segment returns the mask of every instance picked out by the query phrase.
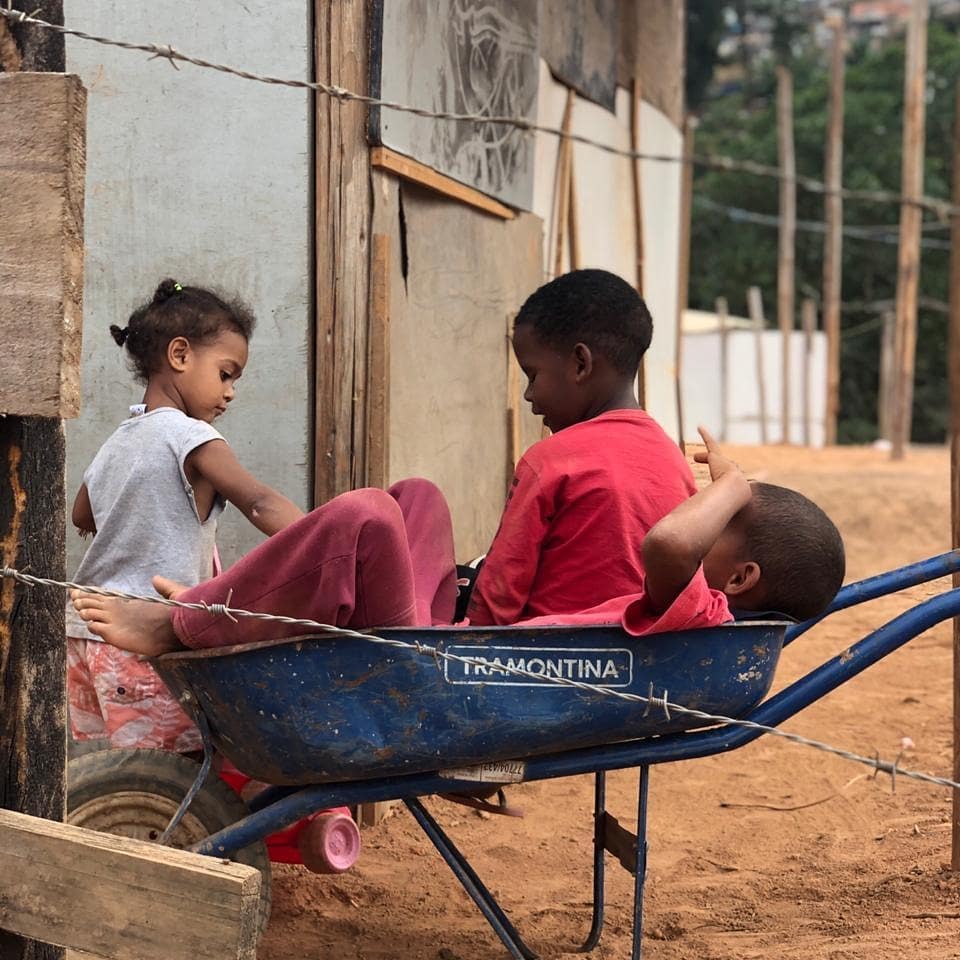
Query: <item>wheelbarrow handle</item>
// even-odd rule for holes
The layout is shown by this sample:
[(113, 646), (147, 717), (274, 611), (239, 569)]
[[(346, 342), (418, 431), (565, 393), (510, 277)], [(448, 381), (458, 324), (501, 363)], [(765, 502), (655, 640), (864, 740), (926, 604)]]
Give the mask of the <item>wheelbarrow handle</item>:
[(960, 550), (955, 550), (844, 586), (824, 613), (817, 617), (789, 627), (784, 640), (784, 647), (821, 621), (835, 612), (958, 572), (960, 568)]

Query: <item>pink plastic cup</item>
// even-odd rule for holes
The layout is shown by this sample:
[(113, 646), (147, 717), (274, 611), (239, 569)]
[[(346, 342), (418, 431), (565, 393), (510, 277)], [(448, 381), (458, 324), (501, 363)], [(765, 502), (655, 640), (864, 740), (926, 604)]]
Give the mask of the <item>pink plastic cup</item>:
[(297, 846), (304, 864), (312, 872), (323, 874), (337, 874), (347, 870), (357, 861), (361, 846), (360, 832), (354, 820), (348, 815), (336, 811), (319, 815), (305, 826), (297, 838)]

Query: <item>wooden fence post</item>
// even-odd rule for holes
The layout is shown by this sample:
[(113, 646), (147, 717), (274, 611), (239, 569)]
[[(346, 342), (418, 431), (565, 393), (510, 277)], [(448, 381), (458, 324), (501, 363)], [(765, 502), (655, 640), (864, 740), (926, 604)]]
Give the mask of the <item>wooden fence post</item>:
[(751, 286), (747, 292), (748, 313), (753, 324), (756, 362), (756, 373), (758, 392), (758, 413), (760, 429), (760, 443), (766, 445), (768, 441), (766, 391), (764, 354), (763, 349), (763, 334), (765, 327), (761, 290), (757, 286)]
[[(953, 150), (953, 168), (951, 234), (948, 351), (948, 365), (950, 405), (951, 495), (952, 545), (954, 550), (960, 548), (960, 215), (957, 211), (960, 206), (960, 81), (956, 90)], [(960, 780), (960, 617), (953, 620), (953, 780)], [(952, 819), (952, 870), (960, 870), (960, 790), (953, 792)], [(953, 574), (953, 588), (960, 587), (960, 574)]]
[[(637, 288), (641, 296), (645, 298), (643, 203), (641, 159), (635, 157), (631, 164), (634, 206), (634, 215)], [(638, 154), (641, 149), (641, 126), (642, 92), (641, 81), (635, 77), (633, 83), (631, 117), (631, 149)], [(637, 376), (638, 398), (641, 408), (646, 408), (645, 358), (641, 357)]]
[[(359, 103), (342, 103), (324, 95), (316, 97), (316, 250), (316, 349), (314, 500), (316, 506), (364, 482), (366, 445), (367, 317), (369, 302), (369, 241), (372, 213), (369, 152), (366, 135), (366, 107)], [(367, 3), (363, 0), (341, 0), (334, 4), (317, 0), (314, 8), (316, 79), (365, 93), (369, 87)]]
[(813, 337), (816, 326), (817, 315), (815, 302), (809, 298), (805, 298), (801, 306), (804, 350), (802, 370), (802, 426), (803, 444), (808, 447), (812, 445), (811, 398), (811, 366), (813, 342)]
[[(31, 116), (16, 95), (0, 107), (0, 164), (5, 170), (0, 199), (4, 222), (0, 237), (0, 261), (4, 262), (5, 284), (0, 293), (0, 324), (8, 361), (56, 343), (58, 355), (46, 358), (59, 366), (57, 412), (43, 406), (18, 408), (7, 383), (3, 413), (18, 413), (0, 418), (0, 564), (58, 579), (65, 579), (65, 445), (61, 415), (76, 415), (68, 395), (79, 382), (79, 345), (82, 299), (83, 197), (85, 121), (85, 93), (77, 78), (53, 77), (41, 85), (53, 93), (47, 100), (38, 96)], [(59, 822), (65, 814), (66, 718), (64, 594), (54, 590), (30, 589), (8, 579), (0, 580), (0, 807)], [(9, 31), (20, 52), (23, 71), (62, 74), (66, 66), (63, 35), (19, 24)], [(0, 956), (5, 960), (62, 960), (63, 949), (0, 930)], [(54, 23), (64, 23), (61, 0), (29, 0), (14, 7)], [(34, 326), (17, 332), (27, 291), (32, 291), (30, 310)], [(39, 368), (18, 383), (30, 395), (42, 372)], [(0, 84), (20, 82), (17, 74), (1, 74)]]
[(796, 223), (796, 182), (793, 125), (793, 90), (792, 75), (786, 67), (777, 66), (777, 111), (778, 151), (780, 174), (780, 217), (778, 259), (777, 313), (781, 339), (781, 367), (782, 389), (781, 397), (782, 443), (790, 443), (790, 383), (791, 379), (790, 342), (795, 323), (795, 245)]
[(683, 401), (682, 395), (683, 317), (688, 305), (690, 253), (692, 232), (692, 221), (693, 165), (696, 118), (688, 114), (684, 122), (683, 159), (681, 177), (680, 238), (678, 284), (678, 299), (674, 367), (675, 391), (678, 426), (678, 444), (684, 449)]
[(729, 328), (728, 321), (729, 317), (728, 304), (725, 297), (718, 297), (715, 302), (715, 311), (718, 318), (719, 357), (720, 407), (720, 439), (725, 442), (728, 440), (729, 422)]
[(834, 445), (837, 441), (837, 427), (839, 408), (840, 364), (840, 307), (842, 284), (842, 226), (843, 222), (842, 177), (844, 100), (845, 36), (843, 18), (839, 15), (831, 24), (834, 33), (831, 59), (829, 112), (824, 177), (827, 188), (824, 202), (826, 225), (823, 267), (823, 323), (827, 341), (827, 381), (825, 445)]
[(888, 441), (892, 439), (892, 416), (895, 381), (895, 314), (891, 311), (885, 311), (882, 317), (882, 325), (878, 387), (878, 438)]
[(922, 210), (918, 203), (923, 194), (928, 0), (913, 0), (909, 24), (905, 70), (905, 77), (902, 173), (902, 195), (896, 300), (896, 384), (892, 431), (892, 459), (899, 460), (904, 457), (911, 433), (920, 263), (920, 241)]

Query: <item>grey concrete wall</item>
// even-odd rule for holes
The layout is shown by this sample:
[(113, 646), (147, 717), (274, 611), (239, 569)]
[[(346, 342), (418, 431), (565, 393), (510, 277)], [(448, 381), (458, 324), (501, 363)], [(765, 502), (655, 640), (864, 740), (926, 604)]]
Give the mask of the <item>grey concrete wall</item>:
[[(81, 418), (68, 425), (68, 495), (71, 499), (92, 456), (142, 393), (125, 368), (123, 354), (108, 335), (109, 323), (124, 324), (131, 310), (150, 295), (162, 276), (216, 286), (247, 299), (260, 319), (247, 368), (231, 410), (218, 424), (245, 466), (305, 507), (309, 501), (311, 448), (312, 134), (310, 98), (305, 91), (250, 82), (186, 65), (177, 70), (146, 55), (68, 38), (67, 69), (80, 75), (89, 90), (86, 215), (86, 268)], [(309, 2), (254, 0), (214, 4), (159, 0), (147, 4), (100, 0), (67, 5), (66, 25), (94, 33), (143, 42), (167, 43), (184, 52), (261, 72), (306, 79), (310, 74)], [(263, 538), (235, 509), (229, 508), (221, 525), (220, 548), (228, 563)], [(83, 551), (78, 537), (70, 535), (69, 566), (74, 567)]]

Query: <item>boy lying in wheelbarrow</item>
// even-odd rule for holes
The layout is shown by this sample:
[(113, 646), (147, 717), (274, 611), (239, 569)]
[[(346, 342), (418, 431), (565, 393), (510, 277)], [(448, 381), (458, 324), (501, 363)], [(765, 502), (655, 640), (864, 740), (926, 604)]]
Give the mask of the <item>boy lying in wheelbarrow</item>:
[[(639, 589), (580, 611), (525, 619), (523, 624), (618, 624), (634, 635), (718, 625), (734, 618), (732, 612), (775, 611), (796, 619), (809, 619), (825, 609), (843, 582), (844, 550), (838, 531), (822, 510), (800, 493), (768, 484), (749, 482), (705, 429), (700, 430), (707, 450), (696, 458), (708, 464), (713, 482), (668, 513), (644, 538), (642, 550), (645, 573)], [(215, 604), (231, 599), (229, 606), (354, 628), (430, 624), (438, 586), (446, 581), (453, 558), (442, 546), (452, 541), (440, 491), (425, 481), (411, 480), (395, 485), (390, 492), (368, 489), (343, 494), (264, 542), (222, 575), (189, 590), (159, 576), (153, 583), (162, 595), (185, 602)], [(277, 622), (244, 620), (240, 625), (203, 610), (165, 607), (141, 601), (122, 601), (74, 591), (72, 602), (92, 632), (119, 647), (152, 657), (179, 649), (223, 646), (295, 635), (303, 629)]]

